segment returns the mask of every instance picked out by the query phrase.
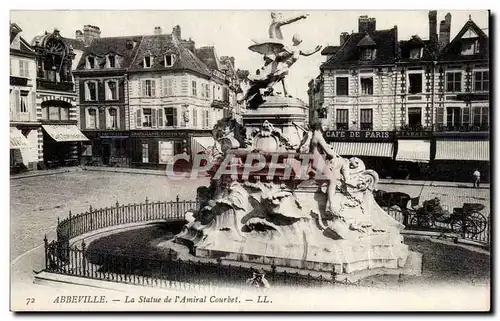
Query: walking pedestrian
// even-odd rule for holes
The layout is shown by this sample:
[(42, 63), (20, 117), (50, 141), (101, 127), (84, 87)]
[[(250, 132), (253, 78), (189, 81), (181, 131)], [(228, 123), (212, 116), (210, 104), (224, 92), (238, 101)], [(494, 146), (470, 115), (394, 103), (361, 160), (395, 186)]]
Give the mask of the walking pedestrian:
[(478, 169), (474, 169), (476, 170), (473, 173), (473, 180), (474, 188), (479, 188), (480, 184), (480, 171), (479, 173)]

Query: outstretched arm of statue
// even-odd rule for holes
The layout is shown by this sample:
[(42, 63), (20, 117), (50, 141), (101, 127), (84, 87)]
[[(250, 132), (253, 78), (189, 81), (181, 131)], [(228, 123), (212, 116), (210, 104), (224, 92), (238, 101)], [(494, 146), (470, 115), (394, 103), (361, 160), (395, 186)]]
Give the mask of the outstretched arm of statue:
[(301, 51), (300, 54), (304, 56), (309, 56), (314, 54), (320, 50), (321, 50), (322, 46), (320, 45), (319, 45), (315, 47), (315, 49), (308, 51)]
[(298, 21), (302, 19), (306, 19), (308, 15), (302, 15), (300, 16), (287, 19), (282, 20), (284, 21), (279, 22), (279, 26), (281, 26), (293, 23), (294, 22)]

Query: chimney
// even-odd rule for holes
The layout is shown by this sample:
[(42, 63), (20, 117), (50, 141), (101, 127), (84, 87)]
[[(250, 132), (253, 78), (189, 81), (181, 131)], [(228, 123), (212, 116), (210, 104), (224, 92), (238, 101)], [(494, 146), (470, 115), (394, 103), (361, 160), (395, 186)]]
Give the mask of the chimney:
[(84, 41), (84, 35), (82, 31), (80, 30), (76, 30), (75, 35), (75, 39), (78, 41)]
[(178, 25), (176, 25), (173, 29), (172, 34), (173, 32), (173, 34), (178, 40), (182, 40), (181, 33), (181, 27)]
[(445, 20), (440, 21), (439, 43), (439, 48), (440, 50), (444, 48), (445, 46), (449, 44), (450, 40), (451, 24), (451, 14), (447, 13), (445, 17)]
[(158, 26), (157, 25), (154, 29), (154, 35), (161, 35), (162, 33), (162, 27)]
[(431, 10), (433, 11), (429, 11), (428, 15), (429, 23), (429, 39), (432, 45), (437, 43), (437, 11), (435, 10)]
[(87, 46), (91, 43), (93, 39), (99, 39), (100, 37), (101, 32), (99, 27), (91, 25), (84, 25), (83, 31), (83, 35), (84, 41)]
[(376, 19), (374, 18), (370, 18), (366, 15), (362, 16), (360, 16), (358, 20), (358, 32), (361, 33), (370, 33), (376, 30)]
[(349, 36), (349, 33), (347, 32), (342, 32), (340, 35), (340, 46), (341, 46), (345, 43)]

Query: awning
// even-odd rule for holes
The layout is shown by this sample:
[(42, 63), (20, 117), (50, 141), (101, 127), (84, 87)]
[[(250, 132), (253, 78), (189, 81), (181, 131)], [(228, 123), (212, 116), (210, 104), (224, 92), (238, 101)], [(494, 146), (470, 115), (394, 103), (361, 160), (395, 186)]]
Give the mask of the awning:
[(485, 161), (489, 161), (489, 141), (485, 140), (468, 140), (450, 139), (445, 140), (436, 140), (436, 153), (435, 160), (466, 160)]
[(29, 143), (27, 139), (22, 133), (20, 130), (14, 127), (10, 127), (10, 149), (20, 149), (24, 148), (29, 147)]
[(204, 151), (213, 147), (215, 143), (215, 141), (213, 137), (192, 137), (191, 140), (191, 154), (194, 155)]
[(393, 143), (383, 142), (332, 142), (331, 145), (334, 150), (341, 156), (364, 156), (387, 157), (393, 158)]
[(52, 138), (58, 142), (81, 141), (88, 141), (89, 139), (78, 129), (76, 125), (41, 125), (44, 129)]
[(396, 160), (401, 161), (418, 162), (425, 163), (429, 162), (430, 158), (430, 141), (424, 140), (398, 140), (398, 149), (397, 153)]

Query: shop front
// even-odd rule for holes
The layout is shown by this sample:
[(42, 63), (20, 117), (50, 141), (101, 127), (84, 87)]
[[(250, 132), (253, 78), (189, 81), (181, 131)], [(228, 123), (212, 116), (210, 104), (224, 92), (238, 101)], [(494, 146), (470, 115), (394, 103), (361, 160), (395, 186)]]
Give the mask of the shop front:
[(89, 140), (77, 127), (76, 125), (60, 124), (45, 124), (42, 125), (43, 131), (43, 158), (46, 167), (50, 168), (64, 166), (75, 166), (79, 164), (78, 151), (82, 142), (88, 142)]
[(129, 148), (129, 143), (130, 131), (85, 131), (85, 135), (91, 140), (86, 144), (82, 144), (81, 156), (84, 163), (88, 165), (99, 166), (130, 167), (130, 157), (128, 152)]
[(375, 170), (381, 178), (392, 176), (391, 169), (393, 164), (394, 150), (394, 133), (390, 131), (325, 131), (324, 135), (325, 139), (339, 155), (346, 158), (355, 157), (359, 157), (365, 164), (366, 168)]
[(474, 136), (464, 136), (460, 137), (454, 136), (451, 137), (441, 136), (436, 137), (435, 157), (432, 165), (436, 179), (443, 179), (453, 177), (453, 181), (472, 182), (472, 173), (477, 169), (481, 174), (481, 182), (490, 182), (490, 147), (489, 140), (487, 135), (476, 135)]

